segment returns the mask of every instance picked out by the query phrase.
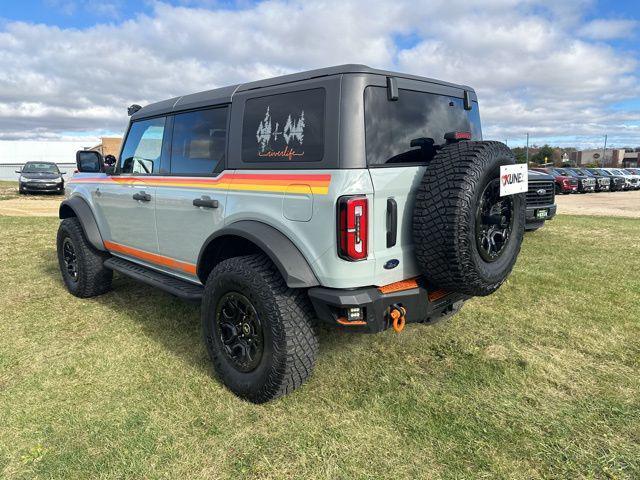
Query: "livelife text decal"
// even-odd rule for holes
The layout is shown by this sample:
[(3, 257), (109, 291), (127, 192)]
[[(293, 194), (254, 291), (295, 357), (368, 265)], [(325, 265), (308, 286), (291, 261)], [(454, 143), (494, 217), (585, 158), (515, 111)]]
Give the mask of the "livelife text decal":
[[(295, 157), (299, 157), (304, 156), (304, 150), (295, 149), (302, 147), (304, 139), (305, 120), (304, 113), (304, 109), (296, 118), (289, 114), (283, 129), (281, 130), (278, 122), (273, 126), (269, 107), (268, 106), (264, 118), (259, 124), (256, 134), (256, 138), (258, 146), (258, 157), (286, 158), (290, 161)], [(280, 136), (286, 144), (283, 148), (273, 149), (271, 144), (277, 142)]]

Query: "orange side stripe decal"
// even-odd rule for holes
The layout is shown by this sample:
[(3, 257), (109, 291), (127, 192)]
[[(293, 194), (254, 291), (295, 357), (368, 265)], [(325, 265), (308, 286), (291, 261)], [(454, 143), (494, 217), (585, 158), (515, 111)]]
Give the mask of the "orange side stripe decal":
[(104, 245), (108, 250), (132, 256), (148, 262), (167, 267), (177, 270), (181, 270), (192, 275), (196, 275), (196, 265), (190, 263), (184, 262), (154, 253), (148, 252), (114, 242), (104, 241)]
[(178, 187), (267, 192), (284, 193), (307, 193), (309, 186), (314, 194), (324, 195), (328, 193), (332, 175), (324, 174), (303, 175), (285, 174), (237, 174), (223, 173), (214, 178), (192, 177), (181, 177), (163, 176), (87, 177), (72, 178), (67, 182), (70, 184), (97, 183), (165, 187)]

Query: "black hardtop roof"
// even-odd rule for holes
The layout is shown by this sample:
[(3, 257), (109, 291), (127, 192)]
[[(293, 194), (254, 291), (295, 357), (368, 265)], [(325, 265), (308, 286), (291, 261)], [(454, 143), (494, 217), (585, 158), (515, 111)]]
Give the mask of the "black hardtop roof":
[(472, 88), (464, 85), (459, 85), (435, 79), (385, 70), (381, 70), (358, 64), (345, 64), (286, 75), (240, 84), (223, 87), (169, 99), (147, 105), (132, 115), (131, 120), (200, 107), (206, 105), (212, 105), (230, 103), (234, 94), (238, 92), (302, 81), (320, 77), (344, 74), (364, 73), (416, 80), (468, 90), (475, 93)]

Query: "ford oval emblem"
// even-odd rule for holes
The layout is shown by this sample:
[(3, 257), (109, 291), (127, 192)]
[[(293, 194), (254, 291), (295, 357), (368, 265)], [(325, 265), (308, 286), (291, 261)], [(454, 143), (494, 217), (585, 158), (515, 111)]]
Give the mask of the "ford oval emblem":
[(392, 269), (398, 266), (400, 262), (398, 259), (391, 259), (384, 264), (384, 269), (388, 269), (386, 270)]
[(537, 192), (537, 194), (541, 196), (546, 194), (546, 189), (538, 189)]

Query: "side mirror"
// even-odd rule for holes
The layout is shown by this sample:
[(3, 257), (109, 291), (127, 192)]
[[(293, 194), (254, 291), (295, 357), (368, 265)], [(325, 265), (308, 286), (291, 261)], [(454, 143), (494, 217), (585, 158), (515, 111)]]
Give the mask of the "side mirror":
[(60, 171), (60, 175), (66, 175), (67, 172), (65, 171)]
[(99, 152), (87, 150), (80, 150), (76, 152), (76, 161), (77, 167), (79, 172), (88, 173), (98, 173), (104, 171), (104, 162), (102, 156)]
[(15, 170), (15, 173), (20, 174), (22, 170)]

